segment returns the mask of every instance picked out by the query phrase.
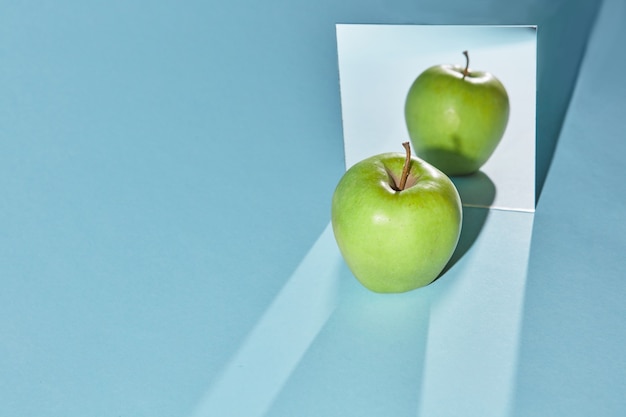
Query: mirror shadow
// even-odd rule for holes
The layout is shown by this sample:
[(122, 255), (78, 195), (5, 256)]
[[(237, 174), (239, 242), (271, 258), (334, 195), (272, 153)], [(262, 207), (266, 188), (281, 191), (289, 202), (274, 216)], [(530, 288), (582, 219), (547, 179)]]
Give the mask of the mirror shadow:
[(484, 172), (480, 171), (476, 173), (468, 176), (456, 177), (451, 178), (459, 193), (463, 205), (462, 210), (463, 214), (462, 227), (461, 232), (457, 246), (450, 260), (439, 275), (437, 281), (462, 258), (472, 246), (480, 234), (488, 215), (490, 206), (494, 201), (496, 193), (496, 187), (492, 180)]
[(552, 7), (538, 18), (537, 67), (537, 94), (536, 149), (535, 204), (539, 200), (553, 157), (561, 130), (577, 80), (579, 72), (593, 26), (602, 3), (601, 1), (556, 1)]

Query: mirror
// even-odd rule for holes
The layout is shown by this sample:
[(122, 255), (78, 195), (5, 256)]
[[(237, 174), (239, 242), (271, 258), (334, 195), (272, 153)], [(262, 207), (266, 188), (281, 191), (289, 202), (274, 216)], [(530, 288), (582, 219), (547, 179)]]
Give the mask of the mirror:
[(465, 206), (531, 212), (535, 210), (535, 164), (537, 32), (535, 26), (462, 26), (338, 24), (336, 29), (346, 169), (366, 157), (385, 152), (404, 152), (401, 143), (410, 140), (404, 117), (404, 107), (407, 94), (414, 80), (425, 70), (433, 65), (448, 64), (465, 66), (464, 50), (470, 51), (470, 70), (490, 72), (502, 82), (509, 96), (510, 112), (505, 133), (493, 154), (477, 173), (467, 176), (452, 177)]

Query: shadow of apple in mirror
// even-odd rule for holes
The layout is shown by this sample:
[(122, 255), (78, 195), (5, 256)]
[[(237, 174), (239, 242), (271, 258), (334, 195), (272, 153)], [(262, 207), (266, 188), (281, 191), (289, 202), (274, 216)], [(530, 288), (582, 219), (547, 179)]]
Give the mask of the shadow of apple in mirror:
[(457, 246), (451, 258), (438, 277), (437, 280), (443, 275), (459, 261), (471, 247), (478, 237), (484, 225), (488, 215), (490, 205), (493, 203), (496, 193), (496, 187), (492, 180), (482, 170), (471, 175), (459, 177), (450, 177), (457, 188), (463, 205), (463, 216), (461, 232)]
[(495, 199), (496, 191), (495, 185), (488, 175), (481, 171), (479, 171), (473, 174), (462, 176), (456, 176), (450, 177), (460, 195), (462, 206), (490, 208)]
[(480, 167), (485, 163), (493, 151), (493, 149), (482, 155), (477, 155), (473, 158), (466, 155), (462, 148), (461, 139), (454, 135), (451, 139), (455, 145), (455, 149), (450, 150), (439, 148), (416, 148), (417, 155), (421, 158), (427, 161), (445, 173), (449, 176), (464, 176), (479, 172)]

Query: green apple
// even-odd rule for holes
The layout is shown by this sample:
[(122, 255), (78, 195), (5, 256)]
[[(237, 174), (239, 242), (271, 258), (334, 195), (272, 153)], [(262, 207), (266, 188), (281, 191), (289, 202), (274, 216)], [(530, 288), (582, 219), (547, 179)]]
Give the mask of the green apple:
[(487, 72), (469, 70), (469, 56), (465, 50), (466, 68), (456, 65), (439, 65), (428, 68), (415, 79), (408, 92), (405, 104), (405, 119), (411, 142), (418, 156), (437, 167), (449, 176), (468, 175), (478, 171), (492, 155), (504, 134), (509, 118), (509, 99), (505, 87), (495, 76)]
[(462, 219), (462, 209), (459, 194), (451, 181), (444, 173), (422, 160), (411, 156), (409, 142), (404, 142), (406, 153), (386, 153), (370, 157), (355, 164), (343, 175), (333, 194), (331, 216), (334, 235), (342, 255), (353, 274), (365, 287), (375, 292), (386, 293), (406, 292), (427, 285), (437, 278), (453, 254), (459, 239)]

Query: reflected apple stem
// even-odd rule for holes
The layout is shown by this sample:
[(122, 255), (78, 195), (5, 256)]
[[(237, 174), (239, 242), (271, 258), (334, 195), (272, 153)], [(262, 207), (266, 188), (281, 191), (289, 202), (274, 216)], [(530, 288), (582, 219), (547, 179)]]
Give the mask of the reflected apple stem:
[(465, 50), (464, 52), (463, 50), (463, 55), (465, 55), (466, 61), (466, 66), (463, 72), (463, 76), (462, 79), (464, 80), (469, 73), (469, 55), (467, 50)]

